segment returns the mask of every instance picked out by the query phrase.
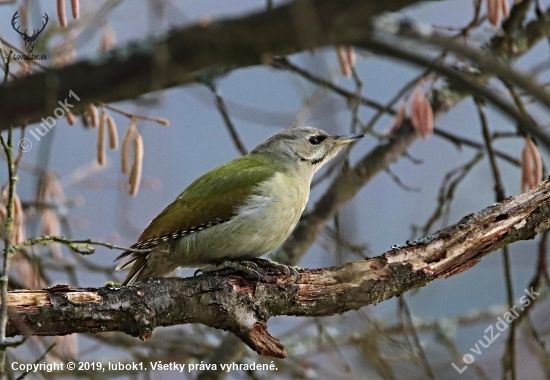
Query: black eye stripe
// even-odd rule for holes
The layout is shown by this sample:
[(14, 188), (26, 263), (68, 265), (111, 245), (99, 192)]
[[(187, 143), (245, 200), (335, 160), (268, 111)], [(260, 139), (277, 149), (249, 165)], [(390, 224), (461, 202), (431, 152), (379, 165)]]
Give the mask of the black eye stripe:
[(315, 135), (317, 136), (312, 136), (309, 138), (309, 142), (313, 145), (317, 145), (321, 143), (322, 141), (326, 139), (327, 136), (323, 135)]

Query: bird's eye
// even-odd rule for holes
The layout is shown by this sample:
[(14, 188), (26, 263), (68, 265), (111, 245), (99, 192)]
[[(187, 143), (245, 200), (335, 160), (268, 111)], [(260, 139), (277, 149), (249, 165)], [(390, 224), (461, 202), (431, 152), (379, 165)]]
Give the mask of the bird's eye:
[(321, 143), (326, 137), (327, 136), (319, 135), (317, 136), (313, 136), (309, 138), (309, 142), (313, 145), (317, 145)]

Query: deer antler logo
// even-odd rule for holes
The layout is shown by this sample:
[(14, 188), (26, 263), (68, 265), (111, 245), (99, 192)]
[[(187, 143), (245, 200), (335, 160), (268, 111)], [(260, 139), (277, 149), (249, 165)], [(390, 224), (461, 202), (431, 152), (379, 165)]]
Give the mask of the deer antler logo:
[(23, 33), (19, 31), (19, 27), (16, 26), (16, 21), (18, 17), (19, 19), (18, 11), (16, 11), (12, 19), (12, 26), (16, 32), (20, 34), (23, 39), (25, 43), (25, 49), (28, 53), (32, 53), (34, 46), (35, 42), (37, 38), (47, 25), (49, 19), (47, 13), (43, 16), (45, 20), (41, 29), (39, 30), (33, 30), (33, 34), (31, 36), (27, 35), (27, 29)]

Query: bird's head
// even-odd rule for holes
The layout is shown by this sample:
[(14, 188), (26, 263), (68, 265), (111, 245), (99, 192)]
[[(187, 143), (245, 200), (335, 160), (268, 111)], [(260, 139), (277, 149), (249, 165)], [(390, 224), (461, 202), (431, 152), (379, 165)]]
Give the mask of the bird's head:
[(364, 135), (351, 135), (343, 136), (337, 135), (331, 136), (324, 131), (316, 128), (308, 127), (292, 127), (283, 130), (275, 134), (255, 148), (251, 153), (264, 154), (279, 160), (288, 165), (297, 165), (300, 167), (306, 168), (314, 173), (327, 162), (331, 159), (347, 144), (364, 137)]

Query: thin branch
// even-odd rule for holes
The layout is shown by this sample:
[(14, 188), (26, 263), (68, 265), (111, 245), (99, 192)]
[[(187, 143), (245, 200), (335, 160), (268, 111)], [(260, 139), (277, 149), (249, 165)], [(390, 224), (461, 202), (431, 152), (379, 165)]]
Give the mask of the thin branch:
[[(484, 146), (482, 144), (470, 139), (466, 137), (458, 136), (451, 133), (438, 128), (434, 128), (434, 134), (449, 141), (458, 147), (461, 147), (462, 145), (477, 149), (484, 149)], [(519, 159), (515, 158), (504, 152), (493, 148), (494, 155), (500, 158), (517, 167), (520, 167), (520, 163)], [(494, 139), (499, 136), (492, 135), (493, 140)], [(512, 136), (517, 137), (516, 133)]]
[(36, 245), (47, 245), (53, 243), (60, 243), (68, 247), (75, 252), (85, 255), (87, 255), (95, 253), (95, 248), (89, 245), (96, 245), (114, 249), (128, 251), (136, 253), (148, 253), (152, 251), (149, 249), (137, 249), (115, 245), (110, 243), (88, 239), (68, 239), (58, 236), (48, 236), (44, 235), (39, 237), (30, 238), (25, 241), (11, 247), (11, 252), (15, 252), (24, 248)]
[[(518, 322), (519, 321), (513, 320), (511, 324), (506, 343), (506, 349), (502, 359), (504, 378), (508, 379), (508, 373), (510, 376), (510, 380), (515, 380), (517, 379), (515, 347), (515, 333)], [(507, 295), (507, 301), (510, 309), (514, 307), (514, 299), (510, 258), (509, 248), (506, 246), (502, 248), (502, 254), (504, 262), (504, 271)]]
[[(17, 179), (13, 154), (13, 128), (9, 126), (7, 142), (0, 133), (0, 141), (7, 159), (8, 179), (7, 212), (4, 228), (4, 248), (2, 258), (2, 270), (0, 280), (0, 298), (1, 302), (0, 311), (0, 378), (5, 374), (5, 364), (7, 351), (6, 338), (6, 331), (8, 320), (8, 305), (7, 307), (8, 295), (9, 265), (11, 257), (12, 239), (12, 234), (14, 226), (14, 203)], [(6, 60), (5, 69), (5, 81), (9, 73), (9, 65), (13, 51), (10, 50)], [(0, 197), (4, 197), (1, 193)]]
[(406, 191), (417, 192), (421, 190), (419, 187), (413, 187), (406, 184), (400, 179), (398, 175), (397, 175), (392, 171), (390, 167), (389, 167), (385, 169), (386, 173), (387, 173), (397, 186), (401, 188)]
[(372, 100), (365, 98), (359, 94), (361, 93), (349, 91), (329, 81), (317, 76), (302, 68), (292, 63), (284, 57), (273, 58), (272, 64), (271, 62), (272, 67), (279, 69), (284, 69), (297, 74), (309, 81), (316, 84), (344, 97), (347, 101), (352, 102), (354, 101), (377, 110), (378, 111), (391, 113), (392, 109)]
[(479, 98), (475, 98), (474, 97), (479, 116), (486, 148), (492, 172), (493, 176), (495, 192), (495, 197), (497, 202), (502, 201), (505, 197), (505, 195), (500, 173), (496, 160), (492, 140), (486, 115), (483, 106), (482, 102)]
[[(434, 373), (432, 368), (428, 360), (420, 342), (412, 317), (411, 313), (404, 296), (399, 296), (399, 306), (401, 313), (401, 323), (403, 327), (408, 326), (411, 335), (413, 340), (412, 344), (407, 338), (406, 340), (410, 347), (414, 357), (418, 357), (422, 365), (424, 371), (427, 378), (431, 379), (435, 379)], [(404, 331), (404, 336), (407, 337), (407, 335)]]
[(436, 222), (441, 219), (447, 217), (450, 212), (451, 203), (454, 198), (455, 193), (459, 185), (470, 171), (480, 162), (483, 157), (482, 153), (478, 152), (471, 160), (451, 170), (445, 174), (439, 189), (437, 199), (437, 205), (425, 224), (421, 227), (413, 226), (412, 228), (414, 237), (418, 236), (417, 235), (416, 231), (420, 229), (421, 237), (429, 233)]
[(386, 105), (384, 109), (380, 109), (369, 121), (366, 125), (366, 131), (370, 131), (374, 126), (381, 116), (382, 116), (386, 113), (393, 115), (397, 114), (392, 108), (408, 91), (412, 90), (419, 80), (429, 74), (431, 70), (425, 70), (424, 72), (412, 79), (403, 86), (402, 87)]
[[(35, 360), (34, 364), (36, 364), (43, 360), (46, 356), (56, 345), (56, 343), (52, 343), (44, 352), (42, 355)], [(26, 371), (22, 373), (16, 380), (22, 380), (31, 372), (27, 371)]]
[(117, 113), (118, 113), (130, 119), (134, 118), (146, 121), (149, 121), (157, 123), (164, 126), (168, 126), (170, 122), (166, 119), (162, 118), (157, 118), (141, 115), (130, 113), (113, 106), (99, 102), (98, 103), (98, 104), (105, 108)]
[(238, 151), (243, 155), (249, 154), (241, 139), (229, 115), (226, 104), (223, 97), (218, 93), (216, 89), (211, 86), (207, 86), (213, 93), (215, 97), (216, 106), (221, 115), (223, 120), (230, 134), (234, 144)]

